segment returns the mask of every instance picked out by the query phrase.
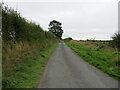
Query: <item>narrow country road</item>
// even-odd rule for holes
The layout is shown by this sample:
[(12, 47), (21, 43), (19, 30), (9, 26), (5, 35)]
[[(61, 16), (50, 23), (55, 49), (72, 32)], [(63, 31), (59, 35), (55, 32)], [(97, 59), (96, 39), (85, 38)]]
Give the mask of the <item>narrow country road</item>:
[(118, 88), (118, 82), (106, 74), (94, 67), (89, 64), (83, 60), (75, 53), (63, 42), (60, 42), (58, 46), (55, 51), (52, 55), (45, 69), (45, 72), (44, 72), (40, 83), (38, 87), (39, 88)]

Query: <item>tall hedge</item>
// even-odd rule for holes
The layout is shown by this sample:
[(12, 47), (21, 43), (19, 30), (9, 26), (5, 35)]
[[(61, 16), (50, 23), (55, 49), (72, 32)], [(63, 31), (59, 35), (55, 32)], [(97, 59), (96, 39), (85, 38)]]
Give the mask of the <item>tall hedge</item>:
[(28, 42), (35, 40), (35, 41), (47, 39), (55, 39), (56, 37), (52, 34), (49, 32), (44, 31), (40, 26), (33, 22), (31, 22), (27, 20), (20, 15), (20, 13), (19, 13), (13, 9), (9, 9), (8, 7), (4, 6), (2, 9), (2, 25), (3, 23), (2, 30), (3, 39), (5, 42), (8, 41), (12, 40), (19, 41), (30, 41)]

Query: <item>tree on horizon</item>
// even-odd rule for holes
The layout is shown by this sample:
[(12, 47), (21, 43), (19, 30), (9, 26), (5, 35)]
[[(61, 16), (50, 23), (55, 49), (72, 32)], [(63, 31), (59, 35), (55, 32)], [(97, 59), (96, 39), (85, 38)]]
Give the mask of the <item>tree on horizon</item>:
[(62, 26), (61, 25), (63, 24), (58, 21), (54, 20), (52, 21), (50, 21), (49, 28), (48, 28), (50, 32), (51, 32), (55, 35), (61, 39), (63, 33)]

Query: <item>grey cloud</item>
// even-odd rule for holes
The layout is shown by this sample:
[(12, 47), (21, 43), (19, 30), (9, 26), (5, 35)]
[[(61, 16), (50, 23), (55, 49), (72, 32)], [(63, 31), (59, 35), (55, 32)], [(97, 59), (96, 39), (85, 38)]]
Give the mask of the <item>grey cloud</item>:
[[(114, 34), (115, 31), (117, 31), (118, 24), (117, 23), (118, 18), (117, 5), (116, 1), (112, 1), (110, 2), (81, 2), (77, 3), (73, 2), (74, 3), (68, 2), (63, 2), (59, 3), (53, 2), (32, 2), (33, 3), (25, 2), (19, 2), (18, 5), (18, 10), (22, 15), (23, 16), (30, 20), (32, 20), (40, 24), (43, 28), (43, 29), (47, 30), (49, 22), (54, 19), (55, 19), (61, 22), (63, 26), (64, 31), (63, 38), (68, 37), (72, 37), (76, 39), (84, 39), (89, 38), (96, 37), (96, 39), (110, 39), (111, 35)], [(16, 3), (9, 2), (8, 5), (14, 7), (14, 8), (16, 7)]]

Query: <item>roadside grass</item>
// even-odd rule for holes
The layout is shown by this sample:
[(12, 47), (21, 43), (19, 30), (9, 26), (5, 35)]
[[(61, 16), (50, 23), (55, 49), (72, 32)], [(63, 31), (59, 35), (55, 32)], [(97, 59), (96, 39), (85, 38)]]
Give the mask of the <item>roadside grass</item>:
[(17, 64), (13, 67), (15, 67), (14, 70), (10, 70), (13, 71), (14, 71), (14, 75), (11, 75), (7, 77), (2, 76), (4, 77), (3, 82), (3, 88), (36, 88), (38, 84), (43, 71), (44, 71), (44, 68), (47, 62), (49, 57), (50, 57), (51, 53), (53, 52), (57, 45), (57, 43), (56, 43), (52, 45), (47, 48), (45, 48), (41, 51), (40, 49), (38, 52), (34, 53), (34, 56), (30, 56), (25, 59), (27, 60), (21, 60), (23, 61), (19, 64)]
[(93, 65), (104, 72), (111, 76), (120, 81), (120, 70), (118, 65), (120, 65), (120, 60), (118, 58), (120, 55), (120, 53), (115, 50), (111, 49), (111, 52), (110, 50), (102, 49), (105, 47), (100, 48), (99, 46), (94, 46), (94, 44), (92, 44), (90, 45), (92, 46), (88, 46), (91, 44), (88, 44), (87, 45), (87, 40), (85, 45), (85, 41), (84, 44), (80, 43), (76, 42), (78, 43), (72, 42), (66, 42), (67, 45), (80, 56), (86, 61)]

